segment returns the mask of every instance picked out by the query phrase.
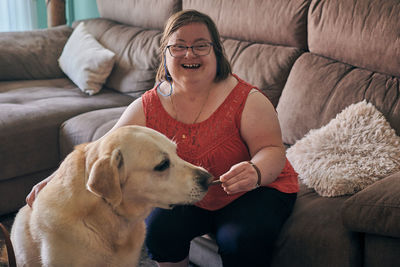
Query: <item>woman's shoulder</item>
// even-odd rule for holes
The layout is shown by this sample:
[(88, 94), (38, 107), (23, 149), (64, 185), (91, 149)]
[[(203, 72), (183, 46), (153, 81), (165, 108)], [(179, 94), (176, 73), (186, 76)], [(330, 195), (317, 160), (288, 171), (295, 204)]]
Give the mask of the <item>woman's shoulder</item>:
[(144, 98), (152, 98), (156, 96), (157, 96), (157, 94), (156, 87), (152, 87), (154, 88), (148, 90), (144, 92), (141, 96), (142, 100)]

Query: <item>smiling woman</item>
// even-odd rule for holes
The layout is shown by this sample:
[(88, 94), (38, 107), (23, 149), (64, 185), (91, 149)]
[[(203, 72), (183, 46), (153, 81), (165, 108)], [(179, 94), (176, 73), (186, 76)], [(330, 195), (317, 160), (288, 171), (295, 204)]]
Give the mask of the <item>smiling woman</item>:
[(38, 24), (37, 21), (37, 0), (0, 0), (0, 31), (19, 31), (36, 29)]

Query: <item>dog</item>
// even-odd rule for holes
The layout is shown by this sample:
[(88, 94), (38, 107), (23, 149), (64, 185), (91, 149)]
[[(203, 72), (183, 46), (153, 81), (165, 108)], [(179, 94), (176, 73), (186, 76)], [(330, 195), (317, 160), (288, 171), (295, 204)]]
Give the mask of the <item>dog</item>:
[(176, 144), (163, 135), (146, 127), (134, 126), (124, 126), (113, 131), (97, 141), (77, 146), (62, 163), (48, 184), (40, 191), (31, 208), (27, 205), (21, 208), (16, 217), (11, 232), (11, 238), (14, 248), (18, 266), (137, 266), (145, 236), (145, 219), (154, 207), (169, 209), (175, 205), (192, 204), (200, 200), (206, 193), (212, 177), (205, 169), (193, 165), (179, 158), (176, 153)]

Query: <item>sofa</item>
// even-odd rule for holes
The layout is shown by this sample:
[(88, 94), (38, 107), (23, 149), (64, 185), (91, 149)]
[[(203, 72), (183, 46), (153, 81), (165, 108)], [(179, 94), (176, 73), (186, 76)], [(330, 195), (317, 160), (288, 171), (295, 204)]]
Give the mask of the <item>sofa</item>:
[[(328, 124), (347, 107), (364, 100), (374, 105), (386, 120), (395, 134), (400, 135), (400, 2), (396, 0), (217, 0), (210, 1), (195, 0), (97, 0), (100, 18), (84, 20), (86, 28), (100, 44), (116, 54), (115, 65), (98, 94), (88, 95), (81, 91), (60, 68), (58, 60), (77, 23), (70, 27), (63, 25), (43, 30), (0, 34), (0, 214), (12, 213), (24, 204), (25, 197), (33, 185), (53, 172), (62, 160), (77, 144), (96, 140), (111, 128), (129, 103), (154, 86), (156, 70), (159, 62), (158, 47), (164, 23), (171, 14), (182, 9), (196, 9), (211, 16), (220, 30), (226, 54), (232, 65), (233, 73), (261, 89), (276, 108), (282, 131), (283, 140), (289, 151), (312, 131)], [(276, 243), (272, 266), (336, 267), (377, 266), (381, 267), (400, 266), (400, 171), (394, 171), (349, 194), (328, 197), (322, 195), (300, 177), (300, 190), (293, 212), (285, 224)], [(194, 266), (223, 266), (217, 253), (218, 247), (210, 234), (191, 241), (190, 260)]]

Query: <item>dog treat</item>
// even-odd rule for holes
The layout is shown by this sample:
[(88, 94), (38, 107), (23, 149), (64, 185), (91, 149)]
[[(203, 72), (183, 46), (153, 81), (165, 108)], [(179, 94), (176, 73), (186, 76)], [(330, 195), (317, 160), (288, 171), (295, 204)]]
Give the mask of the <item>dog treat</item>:
[(211, 182), (210, 185), (218, 185), (222, 183), (220, 180), (215, 180)]

